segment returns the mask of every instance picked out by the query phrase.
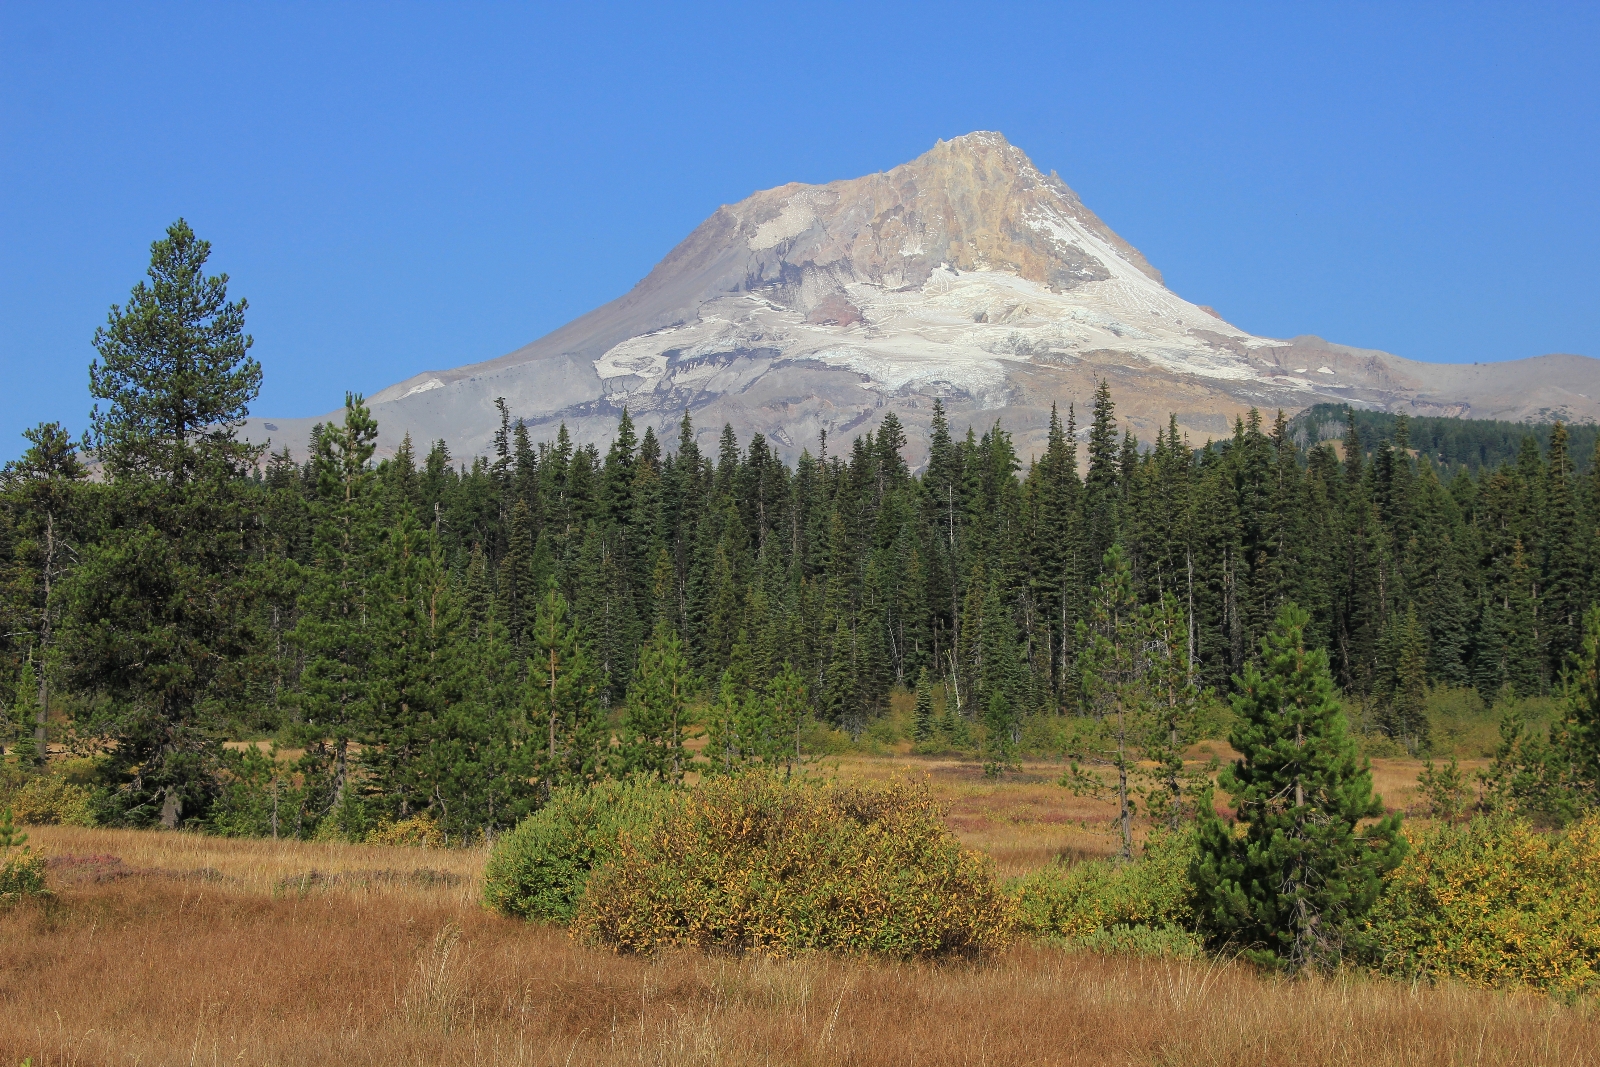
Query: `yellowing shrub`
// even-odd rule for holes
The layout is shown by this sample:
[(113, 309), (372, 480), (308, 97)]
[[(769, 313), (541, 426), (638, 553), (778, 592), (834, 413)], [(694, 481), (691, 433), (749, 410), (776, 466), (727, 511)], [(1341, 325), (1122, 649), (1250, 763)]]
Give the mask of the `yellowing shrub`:
[(365, 839), (366, 844), (431, 848), (445, 848), (445, 836), (437, 821), (427, 814), (420, 814), (404, 820), (382, 824), (368, 832)]
[(1389, 973), (1452, 978), (1487, 986), (1523, 983), (1554, 992), (1573, 993), (1600, 989), (1600, 815), (1590, 815), (1558, 835), (1542, 834), (1523, 821), (1478, 819), (1464, 825), (1436, 827), (1413, 840), (1409, 857), (1389, 875), (1386, 891), (1369, 920), (1376, 965)]
[(887, 785), (824, 784), (754, 773), (705, 783), (671, 798), (660, 821), (645, 832), (622, 835), (613, 860), (593, 873), (573, 924), (579, 936), (628, 951), (648, 951), (663, 945), (689, 945), (738, 951), (786, 952), (808, 949), (829, 949), (904, 957), (971, 955), (1006, 942), (1012, 926), (1010, 902), (997, 886), (988, 859), (959, 846), (944, 824), (942, 811), (922, 785), (899, 778)]
[(35, 825), (55, 825), (94, 826), (96, 821), (92, 810), (92, 794), (86, 787), (72, 784), (54, 775), (43, 774), (30, 778), (12, 799), (14, 817), (19, 823)]
[(1019, 927), (1030, 934), (1097, 950), (1143, 954), (1198, 955), (1202, 944), (1192, 930), (1191, 884), (1187, 870), (1195, 854), (1194, 835), (1162, 832), (1152, 836), (1141, 859), (1126, 863), (1098, 860), (1044, 868), (1011, 883), (1016, 896)]

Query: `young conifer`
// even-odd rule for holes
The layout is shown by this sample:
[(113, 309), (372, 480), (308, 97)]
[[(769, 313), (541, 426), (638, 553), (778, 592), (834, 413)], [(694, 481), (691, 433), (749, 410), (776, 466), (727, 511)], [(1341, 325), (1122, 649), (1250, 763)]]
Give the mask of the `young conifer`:
[(806, 684), (800, 675), (787, 660), (782, 669), (767, 685), (766, 698), (766, 713), (771, 732), (771, 748), (764, 753), (765, 762), (771, 767), (784, 766), (786, 777), (801, 761), (801, 732), (809, 707), (810, 698)]
[[(1144, 730), (1145, 695), (1142, 689), (1139, 616), (1128, 560), (1120, 544), (1113, 544), (1105, 553), (1101, 578), (1092, 595), (1089, 620), (1079, 620), (1077, 641), (1086, 702), (1101, 726), (1092, 747), (1079, 754), (1093, 762), (1110, 766), (1116, 776), (1115, 793), (1123, 859), (1131, 858), (1134, 800), (1131, 779), (1138, 769), (1138, 741)], [(1073, 780), (1081, 784), (1090, 781), (1080, 776)]]
[(688, 719), (688, 698), (694, 684), (682, 642), (670, 626), (663, 620), (640, 652), (636, 676), (624, 715), (624, 759), (629, 772), (655, 775), (664, 782), (681, 781), (687, 760), (684, 743)]
[(1406, 850), (1397, 815), (1384, 817), (1382, 803), (1372, 794), (1370, 772), (1347, 728), (1324, 653), (1305, 646), (1306, 612), (1286, 604), (1260, 645), (1260, 662), (1247, 665), (1232, 703), (1238, 721), (1229, 739), (1242, 758), (1221, 775), (1218, 785), (1235, 799), (1237, 824), (1225, 824), (1206, 804), (1202, 813), (1200, 852), (1192, 870), (1200, 925), (1215, 946), (1235, 945), (1252, 958), (1296, 972), (1335, 963), (1380, 892), (1382, 876), (1398, 864)]
[(34, 727), (37, 720), (37, 677), (31, 658), (25, 661), (19, 673), (14, 702), (9, 710), (12, 721), (9, 725), (16, 740), (12, 747), (12, 755), (23, 768), (33, 768), (43, 763), (43, 753), (38, 744)]
[(609, 736), (600, 701), (602, 681), (584, 647), (582, 635), (565, 599), (552, 579), (537, 609), (529, 635), (526, 695), (537, 776), (544, 794), (564, 784), (589, 781), (608, 773), (610, 758)]
[(312, 514), (315, 525), (310, 562), (304, 573), (299, 620), (290, 638), (305, 656), (298, 696), (301, 714), (296, 732), (316, 773), (328, 777), (329, 808), (342, 808), (349, 779), (351, 745), (366, 740), (372, 726), (374, 682), (372, 661), (378, 640), (377, 617), (383, 608), (373, 584), (380, 580), (381, 515), (377, 505), (378, 481), (371, 464), (378, 427), (358, 394), (347, 394), (343, 425), (325, 427), (315, 440), (312, 462), (316, 480)]
[(934, 726), (934, 713), (932, 684), (925, 666), (919, 673), (915, 690), (915, 701), (912, 720), (912, 738), (917, 741), (926, 741), (931, 737)]

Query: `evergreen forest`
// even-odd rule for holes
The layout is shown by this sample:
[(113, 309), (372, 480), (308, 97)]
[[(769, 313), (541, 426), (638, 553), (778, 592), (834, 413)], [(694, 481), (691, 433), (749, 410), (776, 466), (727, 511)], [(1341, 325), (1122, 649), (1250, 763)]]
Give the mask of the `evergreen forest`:
[[(1488, 697), (1556, 693), (1583, 637), (1583, 611), (1600, 597), (1600, 475), (1592, 427), (1520, 426), (1512, 448), (1503, 425), (1316, 409), (1301, 418), (1251, 411), (1224, 441), (1192, 442), (1172, 423), (1144, 442), (1120, 425), (1110, 388), (1052, 415), (1044, 454), (1021, 456), (1003, 424), (953, 427), (938, 399), (914, 427), (887, 413), (876, 430), (845, 441), (822, 437), (788, 464), (760, 434), (743, 441), (727, 426), (707, 451), (688, 411), (675, 426), (640, 428), (623, 408), (608, 447), (535, 439), (502, 401), (491, 455), (454, 457), (442, 442), (411, 442), (376, 460), (378, 427), (359, 394), (306, 442), (268, 452), (235, 434), (261, 384), (240, 301), (204, 269), (210, 247), (180, 221), (154, 247), (150, 274), (97, 332), (89, 385), (97, 403), (81, 440), (53, 422), (32, 429), (0, 492), (0, 675), (6, 748), (24, 768), (56, 750), (82, 759), (97, 821), (276, 836), (350, 836), (426, 814), (452, 841), (506, 831), (562, 786), (643, 772), (667, 779), (794, 763), (818, 728), (858, 738), (885, 714), (893, 691), (916, 693), (916, 740), (971, 752), (999, 774), (1030, 747), (1073, 755), (1074, 723), (1104, 720), (1125, 651), (1114, 638), (1123, 615), (1149, 619), (1185, 692), (1229, 695), (1254, 668), (1276, 618), (1291, 603), (1306, 645), (1322, 651), (1356, 725), (1426, 755), (1429, 687), (1471, 687)], [(928, 461), (916, 471), (903, 458), (910, 435), (926, 435)]]

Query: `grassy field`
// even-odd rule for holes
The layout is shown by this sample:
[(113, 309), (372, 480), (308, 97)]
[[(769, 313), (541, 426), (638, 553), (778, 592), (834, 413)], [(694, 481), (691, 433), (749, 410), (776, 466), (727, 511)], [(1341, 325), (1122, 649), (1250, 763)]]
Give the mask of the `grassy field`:
[[(1291, 983), (1267, 978), (1242, 965), (1129, 959), (1024, 945), (983, 963), (935, 966), (814, 958), (783, 961), (676, 953), (647, 961), (584, 948), (561, 932), (487, 914), (477, 903), (484, 852), (220, 839), (184, 834), (43, 827), (29, 831), (50, 857), (54, 899), (0, 914), (0, 1067), (111, 1064), (843, 1064), (1600, 1064), (1600, 1009), (1522, 994), (1408, 986), (1357, 978)], [(961, 839), (994, 855), (1001, 873), (1018, 873), (1062, 857), (1113, 852), (1109, 806), (1073, 797), (1054, 783), (1061, 767), (1041, 762), (996, 782), (962, 762), (902, 757), (842, 757), (832, 763), (841, 776), (877, 777), (909, 767), (927, 773)], [(1376, 767), (1380, 789), (1393, 807), (1408, 804), (1417, 764), (1385, 760)]]

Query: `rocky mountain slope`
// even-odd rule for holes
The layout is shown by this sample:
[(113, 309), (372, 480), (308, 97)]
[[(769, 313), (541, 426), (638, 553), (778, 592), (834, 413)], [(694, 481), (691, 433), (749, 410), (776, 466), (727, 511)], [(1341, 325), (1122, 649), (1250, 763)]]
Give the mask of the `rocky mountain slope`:
[[(708, 439), (730, 422), (742, 439), (761, 431), (790, 459), (825, 431), (841, 446), (895, 410), (919, 449), (934, 397), (942, 397), (957, 429), (1003, 420), (1024, 455), (1040, 450), (1051, 402), (1084, 408), (1099, 378), (1110, 380), (1122, 421), (1147, 441), (1172, 412), (1195, 444), (1227, 433), (1235, 415), (1252, 407), (1292, 411), (1330, 400), (1418, 413), (1515, 419), (1600, 420), (1600, 361), (1568, 354), (1481, 365), (1428, 364), (1306, 337), (1278, 340), (1250, 335), (1165, 288), (1160, 273), (1109, 228), (1054, 174), (1046, 176), (999, 133), (978, 132), (940, 143), (921, 157), (887, 172), (818, 186), (789, 184), (718, 209), (628, 293), (498, 360), (414, 376), (369, 398), (390, 448), (408, 431), (419, 446), (442, 437), (458, 458), (488, 450), (501, 396), (540, 440), (564, 422), (579, 442), (609, 440), (622, 408), (673, 437), (685, 407)], [(316, 420), (252, 419), (245, 435), (299, 449)]]

